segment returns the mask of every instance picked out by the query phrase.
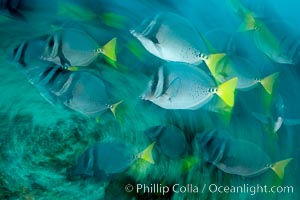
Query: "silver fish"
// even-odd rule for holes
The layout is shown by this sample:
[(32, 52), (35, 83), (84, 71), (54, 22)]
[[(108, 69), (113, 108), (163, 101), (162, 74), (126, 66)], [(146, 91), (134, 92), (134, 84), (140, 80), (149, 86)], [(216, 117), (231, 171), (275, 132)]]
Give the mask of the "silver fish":
[(48, 38), (43, 55), (40, 57), (44, 60), (46, 60), (62, 66), (65, 68), (70, 69), (71, 67), (75, 67), (86, 66), (93, 62), (101, 53), (106, 56), (115, 62), (116, 60), (115, 50), (116, 42), (116, 38), (114, 38), (101, 48), (94, 39), (85, 32), (73, 29), (64, 29), (57, 31)]
[(190, 64), (175, 62), (169, 62), (159, 67), (159, 68), (154, 75), (152, 80), (149, 82), (148, 87), (142, 96), (142, 100), (147, 100), (165, 109), (185, 109), (194, 110), (201, 107), (210, 101), (215, 94), (219, 96), (226, 104), (232, 107), (234, 104), (234, 93), (237, 82), (237, 78), (234, 78), (218, 86), (215, 83), (213, 79), (202, 70)]
[(238, 31), (251, 31), (252, 36), (257, 48), (272, 60), (278, 63), (287, 64), (299, 64), (300, 60), (300, 41), (296, 34), (295, 35), (288, 25), (282, 22), (278, 21), (267, 20), (263, 20), (257, 17), (250, 11), (248, 9), (242, 8), (241, 11), (244, 22), (240, 27)]
[(15, 49), (13, 58), (19, 68), (26, 76), (31, 84), (37, 87), (43, 97), (53, 105), (62, 104), (71, 109), (89, 116), (99, 116), (110, 108), (114, 115), (115, 113), (115, 109), (118, 103), (113, 105), (109, 104), (109, 99), (106, 92), (105, 86), (101, 78), (89, 72), (83, 71), (72, 72), (64, 69), (50, 62), (43, 61), (38, 58), (45, 43), (44, 40), (37, 39), (24, 42)]
[[(212, 74), (217, 81), (221, 83), (230, 79), (237, 76), (238, 80), (237, 89), (243, 90), (247, 90), (251, 89), (255, 87), (259, 84), (261, 84), (268, 94), (272, 94), (273, 90), (273, 86), (278, 77), (279, 73), (277, 72), (264, 77), (261, 76), (258, 70), (251, 62), (246, 59), (239, 56), (230, 55), (222, 54), (212, 54), (208, 56), (208, 60), (205, 61)], [(210, 62), (210, 59), (214, 61)]]
[(100, 142), (93, 146), (87, 149), (78, 159), (75, 165), (67, 170), (67, 175), (70, 176), (95, 177), (99, 180), (104, 180), (115, 174), (121, 173), (124, 171), (139, 158), (143, 159), (153, 164), (154, 162), (152, 156), (152, 150), (154, 146), (154, 143), (150, 144), (145, 150), (137, 154), (131, 146), (117, 142), (112, 141), (108, 142)]
[(140, 27), (130, 30), (131, 34), (138, 39), (145, 48), (152, 54), (164, 60), (169, 61), (176, 61), (188, 63), (193, 64), (200, 64), (205, 56), (206, 48), (197, 30), (193, 27), (191, 23), (184, 18), (178, 15), (171, 13), (161, 13), (150, 19), (143, 22)]
[(251, 177), (259, 175), (271, 169), (282, 179), (284, 176), (284, 170), (287, 165), (292, 159), (292, 158), (276, 162), (272, 162), (268, 155), (257, 146), (256, 144), (243, 140), (227, 138), (218, 136), (217, 130), (214, 129), (209, 131), (196, 135), (195, 140), (195, 151), (202, 156), (204, 160), (214, 165), (218, 168), (226, 173), (238, 175), (247, 177)]

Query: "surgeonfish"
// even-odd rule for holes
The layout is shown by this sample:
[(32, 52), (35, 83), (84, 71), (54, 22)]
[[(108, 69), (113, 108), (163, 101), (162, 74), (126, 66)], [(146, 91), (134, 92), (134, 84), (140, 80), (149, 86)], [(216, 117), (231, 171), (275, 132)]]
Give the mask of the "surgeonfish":
[(152, 54), (164, 60), (169, 61), (175, 61), (188, 63), (193, 64), (200, 64), (203, 60), (203, 58), (206, 54), (206, 47), (196, 29), (192, 25), (191, 23), (184, 18), (176, 14), (170, 13), (160, 13), (155, 16), (151, 19), (145, 20), (139, 27), (135, 28), (130, 31), (133, 36), (137, 38), (144, 47)]
[(48, 66), (52, 63), (45, 61), (45, 62), (40, 59), (41, 56), (46, 43), (44, 42), (47, 38), (47, 36), (43, 36), (30, 40), (28, 40), (19, 44), (13, 49), (10, 60), (18, 64), (17, 67), (23, 70), (28, 70), (30, 71), (32, 69), (27, 69), (27, 66), (31, 65), (32, 66), (40, 66), (40, 67), (44, 66)]
[(217, 130), (213, 129), (206, 132), (197, 134), (195, 138), (195, 151), (207, 162), (212, 164), (221, 170), (226, 173), (238, 175), (248, 177), (253, 177), (261, 174), (265, 172), (270, 169), (274, 171), (280, 179), (283, 179), (285, 171), (285, 168), (292, 159), (290, 158), (276, 162), (272, 162), (269, 156), (255, 144), (248, 141), (237, 139), (233, 139), (225, 137), (218, 136)]
[(231, 53), (216, 53), (217, 50), (205, 36), (201, 36), (207, 46), (211, 54), (204, 60), (211, 73), (218, 83), (222, 83), (234, 77), (237, 77), (239, 81), (238, 82), (236, 89), (243, 90), (247, 90), (251, 89), (255, 87), (259, 84), (261, 84), (268, 94), (272, 94), (274, 84), (278, 77), (279, 73), (277, 72), (267, 75), (269, 76), (263, 77), (260, 75), (258, 67), (254, 66), (249, 60), (243, 57), (235, 55)]
[(244, 21), (239, 28), (239, 31), (251, 31), (252, 38), (257, 48), (272, 60), (278, 63), (285, 64), (299, 64), (300, 58), (300, 40), (291, 30), (288, 25), (282, 22), (271, 20), (263, 20), (256, 17), (254, 13), (253, 13), (245, 8), (241, 10)]
[(71, 177), (77, 176), (86, 177), (93, 177), (99, 180), (105, 180), (116, 174), (122, 173), (127, 169), (138, 159), (142, 159), (154, 165), (154, 161), (152, 155), (152, 150), (155, 144), (155, 142), (151, 144), (143, 151), (137, 154), (132, 147), (126, 144), (114, 141), (102, 141), (89, 148), (84, 152), (80, 155), (75, 165), (67, 169), (67, 175)]
[(64, 69), (50, 62), (40, 60), (39, 56), (42, 52), (45, 43), (44, 40), (38, 39), (24, 42), (14, 49), (13, 61), (17, 63), (17, 67), (23, 72), (28, 79), (30, 83), (34, 85), (39, 91), (42, 96), (49, 102), (54, 105), (61, 104), (71, 109), (89, 116), (98, 117), (107, 110), (110, 109), (115, 116), (115, 110), (119, 102), (113, 105), (109, 104), (109, 98), (107, 95), (104, 83), (100, 77), (90, 72), (84, 71), (71, 72), (71, 71)]
[(217, 82), (222, 83), (225, 81), (229, 80), (234, 77), (237, 77), (238, 79), (237, 89), (244, 90), (248, 90), (255, 87), (259, 84), (261, 84), (268, 94), (272, 94), (274, 84), (278, 77), (279, 73), (277, 72), (271, 74), (263, 78), (262, 78), (257, 68), (252, 65), (248, 60), (239, 56), (230, 55), (224, 54), (214, 54), (208, 56), (206, 63), (212, 74), (217, 81)]
[(86, 66), (93, 62), (100, 54), (104, 55), (112, 61), (116, 62), (117, 60), (115, 52), (116, 44), (117, 39), (115, 37), (102, 47), (100, 47), (94, 39), (86, 33), (82, 31), (74, 29), (63, 29), (57, 31), (50, 35), (45, 46), (44, 52), (41, 57), (44, 60), (46, 60), (62, 66), (64, 68), (71, 70), (75, 70), (79, 67)]
[(175, 127), (170, 125), (164, 125), (166, 126), (159, 125), (161, 126), (155, 126), (148, 129), (144, 131), (144, 133), (151, 141), (155, 141), (156, 143), (156, 148), (158, 148), (161, 153), (172, 159), (175, 159), (180, 158), (185, 155), (187, 151), (187, 147), (188, 145), (186, 140), (185, 135), (182, 131)]
[(168, 62), (159, 67), (159, 68), (155, 73), (146, 90), (141, 97), (143, 100), (147, 100), (165, 109), (182, 109), (195, 110), (201, 107), (210, 101), (214, 95), (219, 96), (228, 106), (232, 107), (234, 104), (234, 93), (238, 79), (234, 78), (217, 86), (214, 80), (201, 69), (186, 63), (172, 62)]

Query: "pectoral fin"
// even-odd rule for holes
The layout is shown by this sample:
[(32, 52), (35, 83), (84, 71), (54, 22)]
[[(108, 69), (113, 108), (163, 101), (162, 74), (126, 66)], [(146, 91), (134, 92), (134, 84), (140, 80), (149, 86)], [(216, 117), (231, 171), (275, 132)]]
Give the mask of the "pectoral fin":
[(174, 97), (176, 97), (178, 93), (181, 82), (181, 79), (177, 77), (178, 78), (176, 78), (171, 82), (166, 91), (165, 94), (166, 95), (168, 96), (170, 100)]

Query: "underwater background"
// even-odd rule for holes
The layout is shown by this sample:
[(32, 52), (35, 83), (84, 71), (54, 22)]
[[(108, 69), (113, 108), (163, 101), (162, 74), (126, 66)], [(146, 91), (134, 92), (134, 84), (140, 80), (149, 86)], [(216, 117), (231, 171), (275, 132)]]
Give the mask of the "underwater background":
[[(300, 90), (300, 53), (300, 31), (299, 12), (300, 2), (295, 0), (285, 1), (234, 0), (230, 1), (208, 0), (188, 0), (184, 1), (172, 0), (157, 1), (135, 0), (120, 1), (114, 0), (56, 0), (51, 1), (33, 0), (0, 0), (0, 155), (0, 199), (20, 199), (31, 200), (35, 199), (56, 200), (81, 199), (85, 200), (106, 199), (238, 199), (300, 199), (300, 178), (299, 174), (300, 160)], [(235, 102), (229, 112), (224, 106), (218, 107), (218, 97), (214, 97), (205, 107), (194, 110), (186, 109), (166, 109), (150, 101), (142, 100), (141, 96), (159, 67), (169, 62), (149, 52), (131, 32), (145, 20), (161, 13), (173, 13), (186, 19), (195, 27), (195, 39), (201, 35), (209, 41), (217, 52), (244, 57), (258, 70), (262, 77), (275, 72), (279, 74), (270, 94), (260, 85), (247, 90), (235, 90)], [(38, 38), (47, 38), (58, 32), (71, 29), (85, 32), (101, 47), (113, 38), (117, 38), (116, 51), (116, 61), (105, 55), (101, 55), (84, 67), (76, 66), (75, 72), (86, 71), (100, 77), (105, 86), (109, 104), (123, 101), (116, 109), (115, 116), (108, 108), (98, 116), (90, 116), (64, 105), (49, 102), (36, 84), (32, 83), (12, 58), (16, 47), (24, 42)], [(195, 137), (213, 129), (216, 129), (227, 137), (252, 143), (269, 157), (270, 162), (265, 165), (292, 158), (285, 168), (283, 177), (279, 177), (270, 168), (254, 176), (246, 176), (228, 173), (207, 160), (196, 148)], [(79, 166), (79, 176), (73, 176), (67, 172), (81, 162), (89, 168), (90, 159), (77, 160), (87, 149), (107, 141), (111, 142), (104, 151), (108, 158), (116, 159), (114, 153), (108, 146), (122, 144), (131, 149), (132, 159), (124, 164), (117, 161), (114, 163), (122, 168), (118, 173), (106, 172), (105, 179), (94, 174), (85, 174)], [(264, 53), (265, 48), (258, 48), (252, 40), (249, 31), (238, 31), (248, 11), (264, 23), (271, 21), (275, 23), (270, 35), (286, 35), (279, 42), (292, 41), (290, 46), (279, 45), (278, 51), (289, 51), (293, 48), (294, 63), (281, 63)], [(155, 136), (156, 126), (173, 127), (182, 134), (178, 140), (171, 134), (166, 134), (164, 139)], [(154, 164), (141, 159), (141, 154), (153, 141), (157, 141), (152, 151)], [(262, 155), (240, 155), (241, 149), (231, 152), (233, 157), (239, 156), (256, 164)], [(217, 192), (213, 186), (240, 186), (248, 189), (239, 192), (229, 191), (225, 192), (223, 187)], [(204, 62), (196, 65), (212, 77)], [(70, 39), (84, 49), (86, 44), (80, 40)], [(269, 191), (258, 191), (257, 185), (267, 187)], [(174, 32), (180, 32), (180, 23), (177, 27), (175, 18)], [(269, 189), (274, 186), (279, 190), (273, 192)], [(168, 193), (163, 193), (162, 188), (169, 188)], [(143, 189), (138, 189), (138, 185), (142, 185)], [(98, 95), (92, 91), (90, 95)], [(176, 191), (172, 190), (176, 183)], [(286, 26), (281, 26), (283, 20)], [(234, 163), (238, 166), (242, 163)]]

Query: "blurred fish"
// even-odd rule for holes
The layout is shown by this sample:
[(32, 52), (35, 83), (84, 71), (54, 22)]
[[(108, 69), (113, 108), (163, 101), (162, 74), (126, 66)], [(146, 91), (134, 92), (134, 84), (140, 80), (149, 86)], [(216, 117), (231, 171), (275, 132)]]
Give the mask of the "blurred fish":
[(63, 1), (60, 1), (58, 5), (58, 15), (63, 15), (69, 17), (67, 18), (83, 21), (88, 21), (96, 19), (99, 17), (98, 15), (89, 9), (87, 8), (85, 8), (81, 5), (75, 3)]
[[(271, 101), (266, 98), (265, 99), (267, 104), (265, 104), (267, 109), (259, 110), (252, 109), (252, 114), (257, 120), (266, 125), (272, 132), (273, 133), (277, 133), (278, 130), (282, 127), (284, 119), (284, 111), (285, 107), (281, 95), (277, 94), (272, 96)], [(255, 108), (258, 108), (256, 105)]]
[[(222, 54), (216, 54), (208, 56), (209, 58), (206, 62), (207, 65), (215, 79), (220, 83), (222, 83), (236, 76), (238, 79), (237, 89), (246, 90), (253, 88), (259, 84), (261, 84), (268, 94), (272, 94), (274, 84), (278, 77), (279, 73), (277, 72), (269, 75), (261, 79), (259, 72), (248, 60), (238, 56)], [(213, 57), (211, 60), (210, 57)]]
[(161, 13), (150, 19), (146, 20), (138, 27), (134, 29), (130, 30), (130, 33), (139, 40), (146, 49), (152, 54), (164, 60), (169, 61), (176, 61), (188, 63), (193, 64), (200, 64), (205, 56), (207, 51), (205, 45), (202, 40), (196, 29), (192, 25), (191, 23), (184, 18), (178, 15), (171, 13)]
[(57, 31), (48, 38), (42, 58), (44, 60), (46, 60), (62, 66), (67, 69), (71, 70), (75, 70), (79, 67), (88, 65), (94, 61), (100, 54), (104, 55), (112, 61), (116, 62), (117, 60), (115, 52), (116, 43), (117, 39), (115, 37), (102, 47), (100, 47), (95, 40), (86, 33), (78, 30), (72, 29), (65, 29)]
[(251, 33), (254, 41), (258, 49), (266, 55), (272, 60), (278, 63), (287, 64), (298, 64), (300, 57), (300, 40), (298, 36), (294, 34), (292, 30), (285, 23), (277, 21), (265, 20), (260, 19), (256, 17), (254, 13), (244, 8), (241, 12), (243, 13), (243, 20), (244, 20), (243, 24), (239, 27), (239, 31), (252, 31)]
[(91, 22), (94, 20), (96, 20), (103, 23), (107, 26), (114, 28), (120, 29), (124, 29), (127, 22), (127, 18), (125, 16), (119, 15), (113, 12), (109, 12), (99, 13), (95, 12), (93, 9), (89, 8), (85, 5), (81, 4), (81, 5), (71, 2), (60, 1), (58, 5), (58, 15), (64, 16), (68, 18), (69, 19), (73, 19), (79, 21)]
[(201, 107), (210, 101), (215, 94), (219, 96), (226, 104), (232, 107), (234, 104), (234, 92), (238, 79), (234, 78), (218, 86), (214, 83), (216, 82), (202, 70), (186, 63), (170, 62), (161, 66), (154, 75), (152, 80), (149, 82), (148, 87), (142, 96), (142, 100), (148, 100), (161, 107), (167, 109), (184, 109), (195, 110)]
[(291, 95), (293, 94), (288, 92), (289, 96), (283, 96), (279, 94), (278, 96), (274, 97), (274, 103), (273, 101), (271, 107), (268, 111), (268, 113), (262, 113), (254, 112), (252, 113), (254, 117), (264, 124), (272, 125), (270, 126), (273, 127), (274, 133), (275, 133), (280, 129), (282, 125), (287, 126), (295, 126), (300, 124), (300, 117), (299, 112), (295, 111), (298, 109), (293, 102), (298, 102), (298, 98), (297, 94), (295, 95)]
[(157, 142), (156, 143), (156, 147), (160, 150), (160, 152), (172, 159), (175, 159), (180, 158), (186, 154), (187, 150), (187, 142), (184, 133), (176, 127), (168, 125), (164, 126), (160, 125), (162, 126), (155, 126), (148, 129), (144, 131), (145, 135), (153, 141)]
[(116, 108), (120, 102), (112, 105), (109, 104), (109, 99), (106, 92), (105, 86), (101, 78), (89, 72), (82, 71), (72, 72), (64, 69), (50, 62), (40, 60), (39, 56), (43, 50), (43, 46), (45, 45), (45, 41), (40, 39), (26, 41), (15, 48), (13, 55), (13, 59), (17, 64), (18, 68), (25, 74), (31, 84), (38, 88), (42, 96), (52, 104), (54, 105), (61, 104), (71, 109), (89, 116), (93, 116), (98, 117), (107, 110), (110, 109), (114, 115)]
[(123, 143), (113, 142), (100, 142), (95, 145), (87, 149), (78, 159), (76, 165), (66, 170), (68, 176), (94, 177), (100, 180), (105, 180), (111, 176), (115, 174), (121, 173), (124, 171), (138, 159), (142, 159), (154, 165), (154, 162), (152, 156), (152, 150), (155, 144), (155, 143), (150, 144), (145, 150), (139, 153), (135, 153), (132, 147)]
[(195, 138), (195, 146), (196, 152), (200, 154), (204, 159), (206, 161), (214, 165), (218, 168), (226, 173), (238, 175), (247, 177), (251, 177), (259, 175), (271, 169), (277, 174), (280, 179), (283, 179), (285, 171), (285, 168), (292, 159), (291, 158), (273, 163), (267, 154), (263, 151), (255, 144), (244, 140), (225, 138), (218, 136), (217, 130), (213, 129), (201, 134), (197, 134)]
[(30, 65), (33, 66), (47, 66), (51, 64), (50, 62), (45, 62), (40, 59), (41, 56), (46, 43), (45, 42), (48, 36), (47, 35), (45, 36), (39, 37), (34, 39), (25, 41), (19, 44), (13, 49), (11, 57), (9, 59), (14, 62), (18, 64), (17, 67), (20, 67), (20, 69), (25, 70), (31, 70), (26, 67)]
[(4, 11), (8, 11), (8, 14), (12, 17), (17, 19), (21, 19), (24, 20), (25, 18), (23, 14), (19, 11), (19, 9), (21, 2), (20, 0), (0, 0), (0, 13), (2, 13)]

